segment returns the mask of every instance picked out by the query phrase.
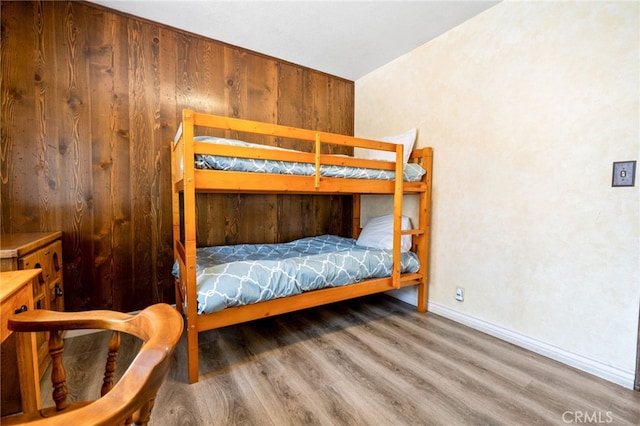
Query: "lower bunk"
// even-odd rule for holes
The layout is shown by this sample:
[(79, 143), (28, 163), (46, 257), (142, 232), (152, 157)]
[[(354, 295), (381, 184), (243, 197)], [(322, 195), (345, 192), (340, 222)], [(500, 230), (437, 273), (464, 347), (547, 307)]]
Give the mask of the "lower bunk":
[[(393, 252), (388, 247), (390, 243), (365, 227), (358, 239), (327, 235), (300, 239), (288, 243), (205, 247), (196, 249), (196, 293), (188, 290), (186, 274), (186, 257), (181, 249), (173, 272), (177, 279), (176, 294), (176, 306), (187, 317), (188, 383), (197, 382), (199, 377), (198, 352), (198, 333), (204, 331), (258, 319), (409, 286), (418, 286), (418, 311), (426, 312), (427, 283), (425, 269), (417, 255), (412, 250), (411, 235), (403, 236), (401, 259), (401, 274), (397, 283), (393, 278)], [(391, 226), (393, 219), (390, 215), (370, 222)], [(188, 304), (193, 299), (197, 305), (196, 316), (190, 318)], [(408, 218), (402, 218), (406, 228), (411, 227)]]

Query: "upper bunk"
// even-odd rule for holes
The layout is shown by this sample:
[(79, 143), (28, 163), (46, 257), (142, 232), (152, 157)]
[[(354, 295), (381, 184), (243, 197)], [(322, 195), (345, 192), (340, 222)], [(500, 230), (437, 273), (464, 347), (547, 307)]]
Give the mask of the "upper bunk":
[[(417, 149), (405, 156), (403, 145), (287, 126), (219, 116), (184, 109), (181, 124), (175, 136), (172, 155), (173, 163), (173, 190), (180, 193), (191, 186), (196, 192), (340, 194), (399, 194), (422, 193), (428, 190), (431, 177), (432, 149), (428, 148)], [(232, 134), (254, 134), (299, 141), (306, 147), (304, 151), (288, 150), (267, 145), (251, 144), (228, 138)], [(384, 161), (347, 155), (328, 154), (331, 145), (346, 147), (352, 151), (356, 148), (376, 154), (370, 157), (378, 158), (385, 156), (396, 161)], [(239, 170), (233, 168), (243, 162), (248, 164), (259, 162), (261, 166), (268, 162), (269, 168), (260, 167), (259, 172), (253, 171), (245, 164), (241, 164)], [(216, 164), (221, 161), (223, 170), (218, 170), (210, 166), (211, 158)], [(270, 164), (283, 165), (284, 171), (274, 171)], [(222, 138), (203, 136), (216, 133), (226, 135)], [(229, 165), (223, 162), (230, 159), (233, 164)], [(198, 168), (204, 164), (207, 168)]]

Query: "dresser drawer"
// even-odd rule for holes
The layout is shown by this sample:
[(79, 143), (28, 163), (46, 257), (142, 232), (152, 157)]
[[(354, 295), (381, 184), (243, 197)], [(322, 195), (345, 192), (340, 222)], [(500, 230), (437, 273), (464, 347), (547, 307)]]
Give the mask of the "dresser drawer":
[[(3, 416), (16, 413), (26, 408), (30, 410), (38, 407), (29, 401), (23, 401), (21, 393), (21, 383), (37, 383), (39, 378), (39, 371), (36, 341), (32, 333), (17, 334), (8, 329), (8, 321), (18, 311), (25, 310), (32, 310), (34, 306), (33, 301), (32, 285), (37, 282), (42, 272), (40, 268), (30, 270), (17, 270), (0, 272), (0, 331), (2, 342), (0, 349), (0, 414)], [(19, 351), (17, 345), (18, 341), (30, 347), (21, 346)]]
[(1, 337), (3, 342), (7, 338), (10, 333), (8, 329), (8, 323), (4, 319), (7, 319), (17, 311), (25, 309), (32, 309), (28, 307), (31, 305), (30, 288), (25, 285), (13, 294), (12, 296), (2, 303), (1, 311), (1, 315), (3, 319), (1, 329)]
[[(2, 234), (0, 241), (0, 257), (2, 261), (0, 267), (4, 270), (30, 270), (36, 268), (42, 271), (33, 282), (33, 308), (64, 311), (64, 294), (61, 231), (55, 232), (26, 233)], [(48, 354), (48, 333), (36, 333), (36, 340), (38, 349), (40, 370), (43, 374), (50, 362), (50, 358)]]

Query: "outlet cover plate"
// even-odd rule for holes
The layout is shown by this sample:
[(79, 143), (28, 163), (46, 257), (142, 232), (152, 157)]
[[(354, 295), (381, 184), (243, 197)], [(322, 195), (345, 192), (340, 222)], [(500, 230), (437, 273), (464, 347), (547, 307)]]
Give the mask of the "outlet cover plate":
[(624, 186), (631, 187), (635, 185), (635, 177), (636, 161), (626, 161), (622, 162), (614, 162), (613, 167), (612, 186), (617, 187)]

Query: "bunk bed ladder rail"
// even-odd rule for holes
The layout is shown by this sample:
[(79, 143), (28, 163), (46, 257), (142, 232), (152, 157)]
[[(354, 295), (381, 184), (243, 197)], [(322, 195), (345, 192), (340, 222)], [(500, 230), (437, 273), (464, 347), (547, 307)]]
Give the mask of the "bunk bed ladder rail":
[[(400, 185), (395, 181), (394, 204), (394, 244), (393, 251), (394, 261), (394, 274), (399, 274), (392, 276), (392, 287), (397, 288), (416, 284), (418, 288), (417, 303), (418, 312), (427, 312), (429, 265), (429, 249), (431, 214), (431, 201), (433, 154), (432, 148), (426, 147), (415, 151), (411, 158), (427, 171), (423, 185), (417, 193), (420, 199), (419, 203), (418, 222), (413, 224), (415, 228), (410, 230), (401, 230), (402, 202), (404, 193), (401, 180)], [(401, 257), (401, 247), (400, 240), (402, 235), (412, 235), (412, 250), (418, 254), (418, 258), (421, 260), (420, 269), (417, 273), (400, 275), (395, 266), (399, 264)], [(360, 200), (358, 196), (357, 203), (359, 212)], [(359, 224), (360, 218), (358, 213), (357, 221)], [(354, 214), (354, 224), (356, 223)], [(395, 175), (398, 176), (398, 170)]]

